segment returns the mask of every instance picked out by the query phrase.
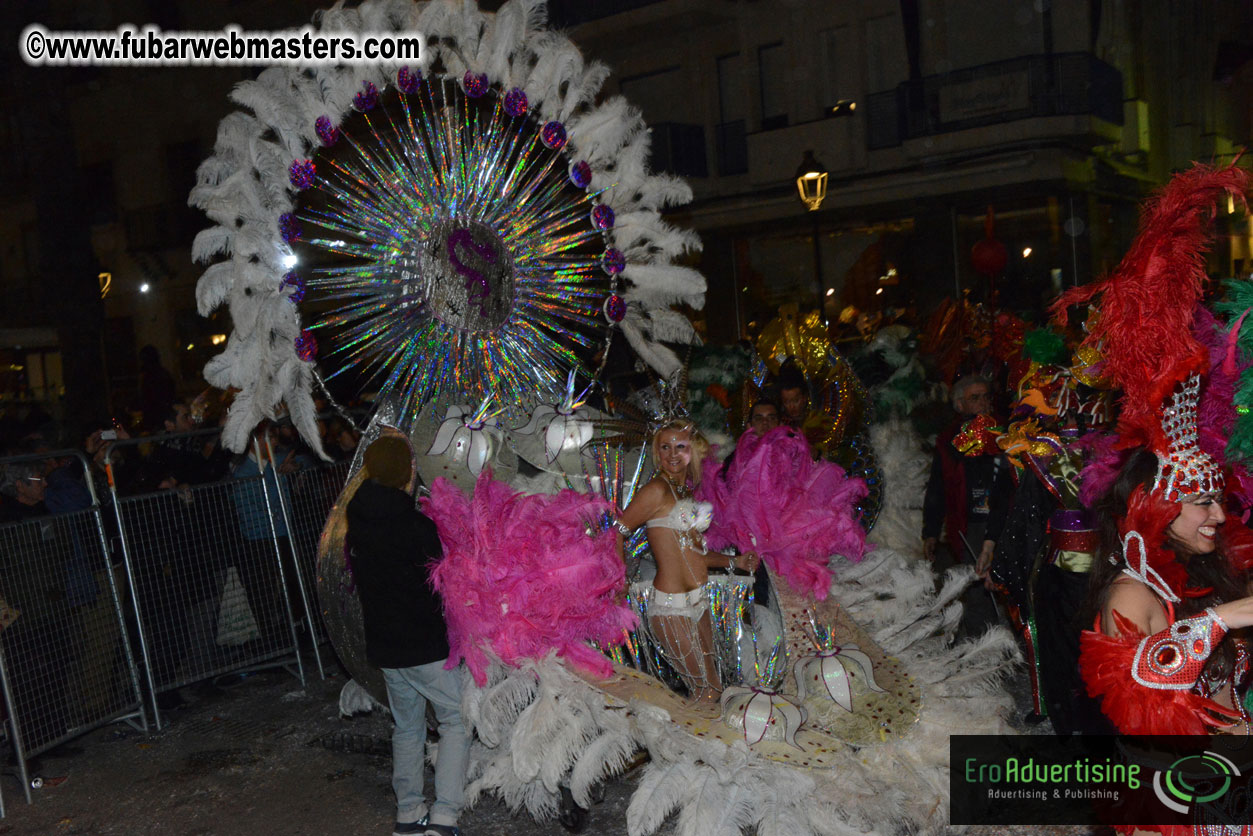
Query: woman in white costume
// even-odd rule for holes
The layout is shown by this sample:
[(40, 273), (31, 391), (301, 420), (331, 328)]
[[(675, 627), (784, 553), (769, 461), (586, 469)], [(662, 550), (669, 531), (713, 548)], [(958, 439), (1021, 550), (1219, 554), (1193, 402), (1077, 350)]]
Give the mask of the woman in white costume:
[(693, 490), (700, 480), (700, 463), (708, 448), (708, 444), (688, 420), (673, 420), (653, 434), (652, 451), (657, 474), (637, 492), (616, 526), (625, 536), (644, 524), (658, 572), (645, 592), (647, 627), (666, 659), (682, 677), (692, 700), (716, 704), (723, 688), (713, 648), (712, 628), (705, 587), (710, 567), (740, 568), (751, 572), (757, 569), (758, 557), (752, 553), (731, 557), (707, 549), (703, 534), (710, 521), (711, 505), (693, 500)]

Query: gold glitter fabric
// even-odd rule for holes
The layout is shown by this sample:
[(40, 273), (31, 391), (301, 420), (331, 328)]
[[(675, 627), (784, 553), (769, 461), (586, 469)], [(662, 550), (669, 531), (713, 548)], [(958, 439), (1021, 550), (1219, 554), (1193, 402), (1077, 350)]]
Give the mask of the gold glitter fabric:
[(826, 328), (816, 310), (804, 315), (800, 314), (797, 303), (780, 306), (778, 316), (767, 324), (758, 338), (756, 345), (759, 354), (772, 374), (778, 374), (783, 360), (792, 358), (811, 383), (817, 376), (823, 376), (830, 365), (829, 357), (831, 344)]

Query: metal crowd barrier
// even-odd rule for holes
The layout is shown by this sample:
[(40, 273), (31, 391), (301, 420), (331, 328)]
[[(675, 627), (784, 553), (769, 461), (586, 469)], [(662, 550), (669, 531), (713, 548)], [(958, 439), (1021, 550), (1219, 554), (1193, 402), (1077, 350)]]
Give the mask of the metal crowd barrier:
[(38, 754), (110, 722), (125, 721), (145, 732), (148, 728), (137, 669), (123, 609), (124, 575), (112, 565), (106, 523), (86, 458), (76, 449), (0, 458), (0, 467), (30, 462), (69, 460), (45, 476), (46, 498), (62, 511), (0, 525), (0, 679), (7, 715), (6, 727), (27, 802), (31, 801), (28, 761)]
[[(315, 597), (318, 548), (320, 537), (328, 516), (347, 480), (351, 461), (342, 461), (279, 476), (286, 488), (281, 497), (290, 497), (291, 501), (283, 505), (287, 529), (291, 534), (291, 542), (302, 589), (308, 597), (306, 601), (314, 606), (305, 612), (316, 610)], [(316, 660), (321, 674), (322, 662), (318, 647), (329, 641), (321, 618), (310, 617)]]
[[(320, 674), (325, 677), (320, 647), (327, 639), (314, 599), (318, 540), (327, 515), (347, 479), (349, 463), (310, 463), (295, 472), (281, 473), (272, 447), (253, 444), (250, 472), (263, 460), (262, 474), (158, 489), (140, 487), (126, 463), (137, 466), (143, 446), (151, 463), (162, 448), (193, 452), (217, 435), (218, 429), (111, 441), (98, 474), (80, 450), (54, 451), (0, 459), (0, 465), (68, 458), (73, 468), (58, 476), (78, 483), (81, 499), (73, 509), (0, 525), (0, 678), (7, 714), (5, 726), (28, 803), (30, 799), (29, 759), (108, 722), (125, 721), (146, 732), (150, 726), (145, 701), (158, 730), (163, 724), (157, 696), (188, 684), (249, 669), (283, 666), (305, 683), (299, 634), (307, 634)], [(98, 493), (93, 475), (100, 476), (109, 489)]]
[(118, 458), (140, 445), (174, 445), (216, 433), (210, 430), (116, 441), (105, 457), (121, 537), (120, 543), (138, 615), (140, 647), (156, 728), (163, 727), (157, 696), (191, 683), (234, 672), (276, 666), (288, 668), (304, 685), (305, 675), (298, 634), (304, 625), (315, 625), (313, 598), (295, 564), (288, 509), (293, 506), (292, 479), (276, 479), (272, 451), (253, 443), (251, 471), (256, 472), (256, 461), (265, 462), (262, 474), (127, 496), (118, 476)]

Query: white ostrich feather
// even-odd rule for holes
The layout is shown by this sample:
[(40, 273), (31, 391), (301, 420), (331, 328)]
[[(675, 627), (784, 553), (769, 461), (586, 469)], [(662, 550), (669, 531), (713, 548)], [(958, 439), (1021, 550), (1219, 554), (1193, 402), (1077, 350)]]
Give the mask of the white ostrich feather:
[(883, 504), (875, 525), (866, 538), (870, 542), (893, 549), (905, 555), (921, 559), (922, 501), (929, 473), (930, 459), (922, 452), (921, 440), (908, 421), (899, 417), (870, 427), (871, 443), (882, 474), (883, 484)]
[(577, 143), (571, 142), (582, 157), (587, 160), (594, 170), (613, 167), (619, 152), (634, 137), (647, 130), (641, 110), (631, 105), (624, 97), (617, 96), (608, 100), (571, 123), (570, 128), (572, 136), (578, 135)]
[(750, 796), (747, 790), (736, 783), (723, 781), (717, 773), (710, 769), (703, 769), (687, 786), (678, 820), (677, 833), (681, 836), (702, 836), (706, 834), (740, 834), (753, 823), (752, 813), (756, 805), (756, 799)]
[(703, 275), (691, 268), (669, 265), (628, 264), (622, 275), (636, 285), (624, 295), (629, 300), (648, 298), (655, 300), (667, 299), (671, 302), (682, 302), (698, 309), (703, 308), (706, 285)]
[(668, 309), (655, 309), (648, 312), (648, 319), (651, 324), (651, 334), (653, 339), (658, 341), (684, 344), (695, 342), (697, 338), (690, 320), (681, 313)]
[[(324, 115), (337, 127), (351, 111), (353, 97), (368, 79), (383, 90), (396, 76), (394, 62), (372, 65), (320, 66), (304, 70), (272, 68), (236, 86), (231, 99), (245, 109), (228, 115), (220, 124), (212, 157), (200, 166), (190, 202), (204, 211), (214, 226), (197, 237), (193, 256), (203, 264), (226, 256), (230, 260), (207, 265), (197, 290), (197, 305), (205, 315), (228, 303), (234, 329), (225, 350), (206, 365), (205, 376), (241, 389), (225, 435), (228, 448), (239, 450), (253, 424), (284, 401), (307, 441), (319, 448), (311, 411), (312, 368), (302, 371), (293, 346), (302, 322), (270, 305), (292, 305), (276, 292), (285, 271), (279, 260), (289, 249), (277, 240), (279, 215), (293, 210), (293, 190), (286, 171), (294, 160), (311, 157), (319, 146), (313, 122)], [(594, 104), (609, 70), (599, 63), (587, 62), (565, 35), (543, 30), (544, 6), (540, 0), (510, 0), (496, 14), (483, 14), (471, 0), (367, 0), (352, 8), (340, 5), (315, 14), (313, 24), (329, 32), (419, 30), (428, 40), (417, 69), (426, 70), (437, 58), (455, 81), (468, 69), (488, 73), (491, 81), (524, 88), (538, 116), (566, 121), (572, 159), (587, 159), (597, 177), (597, 189), (612, 185), (621, 227), (610, 234), (647, 286), (636, 289), (626, 274), (624, 293), (634, 306), (660, 311), (677, 302), (700, 306), (704, 279), (687, 268), (669, 268), (670, 261), (699, 245), (694, 233), (673, 229), (660, 218), (657, 210), (690, 199), (690, 190), (675, 177), (649, 175), (644, 165), (648, 134), (640, 112), (620, 97)], [(624, 329), (628, 341), (656, 371), (666, 375), (678, 368), (678, 358), (658, 340), (691, 340), (691, 333), (670, 313), (650, 319), (643, 315)]]
[(627, 810), (627, 831), (632, 836), (645, 836), (656, 832), (665, 821), (667, 817), (677, 809), (686, 793), (686, 789), (697, 773), (696, 765), (683, 762), (669, 762), (662, 764), (651, 764), (646, 770), (633, 794)]
[(383, 704), (378, 701), (363, 687), (354, 679), (349, 679), (340, 691), (339, 700), (339, 712), (341, 717), (350, 717), (355, 714), (370, 712), (377, 708), (386, 708)]
[(642, 360), (666, 378), (675, 373), (681, 366), (681, 362), (674, 352), (653, 341), (642, 331), (646, 325), (641, 314), (628, 309), (627, 317), (620, 325), (621, 330), (632, 348)]
[(569, 777), (569, 787), (574, 799), (580, 806), (589, 807), (592, 788), (610, 776), (620, 773), (638, 749), (639, 745), (631, 731), (628, 723), (624, 721), (619, 728), (610, 729), (591, 741), (579, 755)]

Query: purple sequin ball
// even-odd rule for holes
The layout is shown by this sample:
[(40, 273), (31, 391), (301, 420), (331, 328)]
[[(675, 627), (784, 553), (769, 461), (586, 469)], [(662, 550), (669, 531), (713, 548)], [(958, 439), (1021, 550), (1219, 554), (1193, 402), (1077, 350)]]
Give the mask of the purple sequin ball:
[(299, 190), (304, 190), (313, 186), (315, 178), (315, 165), (312, 159), (294, 160), (289, 169), (289, 179), (293, 187)]
[(504, 99), (503, 106), (505, 110), (510, 116), (519, 117), (525, 114), (528, 108), (529, 103), (526, 93), (519, 88), (513, 88), (506, 95)]
[(280, 216), (279, 221), (280, 235), (285, 242), (290, 242), (298, 240), (302, 237), (303, 229), (301, 224), (294, 214), (290, 213), (285, 213)]
[(541, 127), (541, 140), (546, 147), (555, 150), (559, 150), (565, 146), (567, 139), (567, 135), (566, 130), (560, 121), (550, 121)]
[(364, 81), (362, 91), (354, 95), (353, 104), (356, 109), (363, 112), (371, 110), (378, 104), (379, 98), (379, 93), (377, 88), (371, 81)]
[(610, 275), (617, 275), (623, 272), (627, 263), (624, 254), (619, 250), (615, 248), (610, 248), (605, 251), (602, 258), (602, 266), (606, 273)]
[(578, 188), (584, 189), (591, 183), (592, 173), (590, 165), (585, 161), (577, 161), (570, 167), (569, 176), (570, 181)]
[(463, 82), (466, 95), (472, 98), (478, 98), (484, 95), (488, 91), (489, 83), (488, 78), (486, 74), (477, 74), (467, 70), (463, 78)]
[(294, 346), (297, 354), (302, 361), (309, 362), (313, 362), (317, 355), (318, 347), (316, 339), (310, 330), (306, 329), (295, 339)]
[(420, 86), (422, 79), (421, 71), (416, 72), (412, 71), (408, 66), (402, 66), (397, 73), (397, 86), (403, 93), (411, 95), (417, 92)]
[(602, 230), (606, 230), (614, 227), (615, 218), (615, 214), (612, 208), (603, 204), (598, 204), (593, 209), (591, 213), (591, 219), (593, 224), (598, 228)]
[(610, 322), (617, 323), (621, 322), (625, 318), (627, 307), (625, 300), (620, 296), (616, 294), (611, 294), (605, 301), (603, 308), (606, 317)]
[(293, 303), (298, 303), (302, 301), (306, 292), (306, 283), (304, 278), (295, 271), (291, 271), (284, 275), (283, 279), (280, 285), (280, 292), (290, 287), (291, 292), (287, 294), (287, 299)]
[(327, 147), (332, 146), (337, 142), (340, 136), (340, 132), (338, 128), (334, 126), (329, 116), (324, 115), (317, 118), (315, 122), (315, 130), (322, 144)]

